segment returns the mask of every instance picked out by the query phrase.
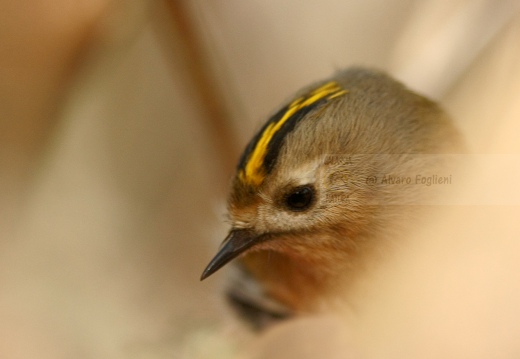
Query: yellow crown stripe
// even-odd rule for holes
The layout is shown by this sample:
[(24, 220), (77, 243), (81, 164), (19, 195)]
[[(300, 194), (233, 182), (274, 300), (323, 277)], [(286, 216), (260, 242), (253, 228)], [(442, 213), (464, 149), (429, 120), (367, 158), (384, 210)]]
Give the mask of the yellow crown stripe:
[(260, 185), (265, 177), (264, 171), (262, 167), (269, 145), (273, 137), (292, 116), (298, 111), (303, 108), (311, 105), (325, 98), (330, 99), (343, 95), (347, 92), (339, 87), (336, 82), (329, 82), (310, 92), (308, 95), (296, 99), (289, 105), (287, 110), (281, 118), (276, 122), (271, 123), (263, 132), (248, 160), (244, 169), (240, 174), (240, 178), (244, 181), (252, 185), (256, 186)]
[(333, 94), (327, 98), (330, 99), (328, 100), (336, 98), (345, 94), (349, 91), (347, 90), (341, 90), (337, 92), (338, 93)]
[(300, 107), (298, 106), (291, 106), (284, 115), (278, 122), (270, 124), (265, 130), (257, 144), (245, 168), (245, 177), (250, 184), (254, 185), (260, 185), (262, 182), (265, 176), (261, 168), (267, 151), (267, 148), (273, 136), (282, 126)]
[(337, 83), (333, 81), (331, 82), (329, 82), (317, 88), (310, 93), (312, 95), (325, 91), (328, 91), (332, 89), (337, 90), (335, 89), (340, 89)]

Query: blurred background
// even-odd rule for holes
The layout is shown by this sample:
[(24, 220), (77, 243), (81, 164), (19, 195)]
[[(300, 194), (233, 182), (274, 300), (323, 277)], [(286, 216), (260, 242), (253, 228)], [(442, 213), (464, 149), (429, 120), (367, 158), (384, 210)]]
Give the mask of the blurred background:
[(226, 233), (225, 212), (226, 189), (242, 147), (271, 112), (299, 88), (352, 64), (384, 69), (414, 89), (439, 100), (457, 120), (473, 152), (516, 152), (515, 141), (500, 129), (518, 120), (520, 97), (520, 2), (513, 0), (329, 0), (317, 2), (258, 0), (251, 1), (125, 0), (1, 0), (0, 19), (0, 358), (231, 358), (248, 335), (232, 321), (218, 293), (224, 274), (199, 283), (199, 275)]

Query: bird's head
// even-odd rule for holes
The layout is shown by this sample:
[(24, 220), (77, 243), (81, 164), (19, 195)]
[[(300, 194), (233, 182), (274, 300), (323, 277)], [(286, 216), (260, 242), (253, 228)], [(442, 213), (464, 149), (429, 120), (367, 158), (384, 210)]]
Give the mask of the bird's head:
[(240, 255), (240, 267), (262, 285), (262, 290), (294, 310), (306, 309), (337, 278), (349, 272), (365, 248), (376, 245), (375, 240), (393, 227), (399, 217), (394, 206), (386, 206), (389, 200), (412, 194), (400, 194), (372, 180), (383, 172), (391, 173), (404, 164), (396, 158), (403, 154), (444, 152), (455, 139), (456, 133), (449, 120), (434, 103), (412, 92), (382, 73), (360, 69), (352, 69), (341, 73), (336, 77), (303, 90), (271, 117), (246, 148), (239, 162), (228, 203), (229, 215), (232, 227), (218, 252), (202, 274), (202, 280)]

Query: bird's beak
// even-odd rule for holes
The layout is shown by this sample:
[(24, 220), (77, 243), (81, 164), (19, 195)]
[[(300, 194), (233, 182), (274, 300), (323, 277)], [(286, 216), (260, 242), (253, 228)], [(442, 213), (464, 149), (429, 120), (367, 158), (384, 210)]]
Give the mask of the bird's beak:
[(201, 280), (203, 280), (214, 273), (226, 264), (256, 244), (264, 240), (264, 235), (259, 235), (250, 230), (244, 229), (235, 229), (230, 231), (230, 232), (226, 238), (222, 243), (218, 252), (206, 267), (201, 276)]

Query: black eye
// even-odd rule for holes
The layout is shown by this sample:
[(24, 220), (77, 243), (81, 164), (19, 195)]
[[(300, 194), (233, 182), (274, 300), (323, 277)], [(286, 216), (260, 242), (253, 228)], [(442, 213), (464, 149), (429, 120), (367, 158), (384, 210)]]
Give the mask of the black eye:
[(299, 187), (294, 189), (285, 196), (285, 204), (287, 208), (293, 211), (302, 211), (308, 209), (312, 205), (314, 198), (314, 189), (310, 186)]

